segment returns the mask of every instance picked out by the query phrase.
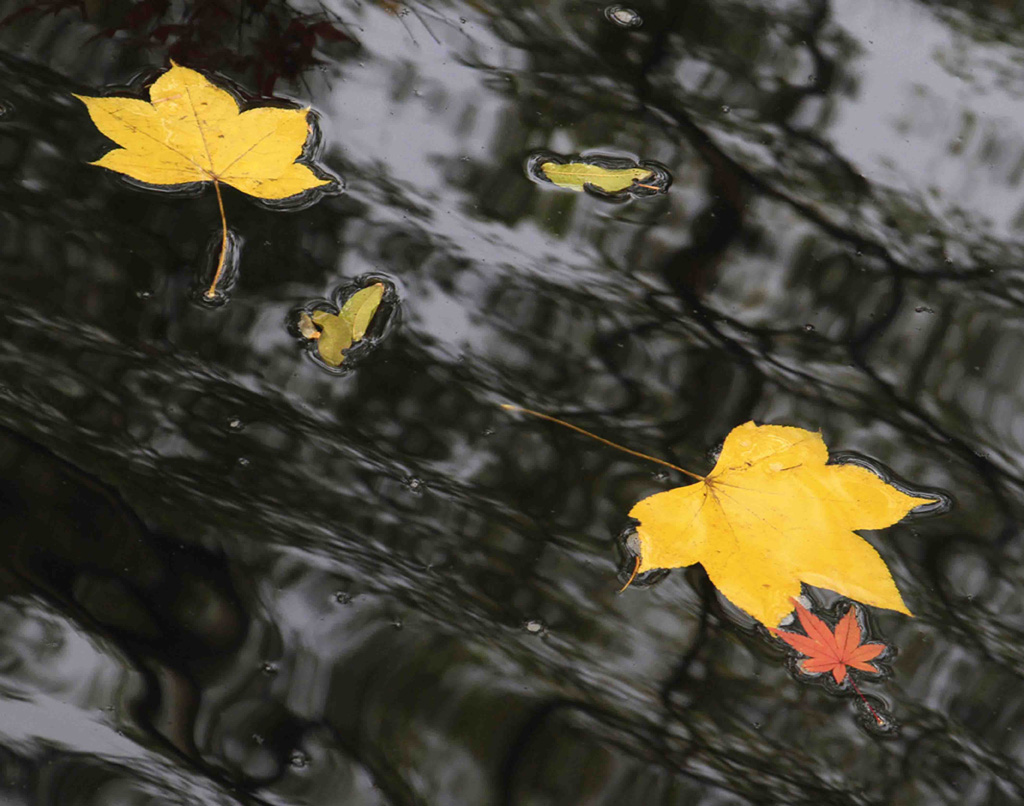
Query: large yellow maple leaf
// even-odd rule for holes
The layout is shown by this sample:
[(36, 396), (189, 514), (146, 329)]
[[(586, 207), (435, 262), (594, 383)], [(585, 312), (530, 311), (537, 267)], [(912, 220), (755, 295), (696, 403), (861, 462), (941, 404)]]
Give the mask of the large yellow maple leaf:
[(769, 627), (775, 627), (792, 609), (791, 598), (800, 595), (801, 582), (833, 590), (854, 600), (910, 614), (883, 559), (854, 529), (879, 529), (892, 525), (916, 507), (935, 501), (904, 494), (864, 467), (852, 464), (828, 464), (828, 451), (820, 434), (799, 428), (749, 423), (735, 427), (726, 440), (714, 470), (693, 484), (653, 495), (635, 504), (629, 515), (638, 520), (639, 556), (638, 572), (700, 564), (726, 598)]
[(149, 101), (122, 97), (76, 97), (84, 103), (96, 127), (119, 146), (92, 163), (125, 175), (146, 184), (163, 187), (212, 182), (216, 190), (223, 226), (220, 263), (207, 296), (211, 298), (223, 268), (227, 239), (227, 229), (219, 183), (228, 184), (245, 193), (264, 200), (282, 200), (331, 183), (297, 161), (302, 155), (309, 134), (308, 109), (256, 108), (241, 111), (233, 95), (210, 82), (200, 73), (174, 63), (149, 89)]
[(256, 108), (241, 112), (234, 96), (207, 80), (201, 73), (175, 64), (149, 88), (150, 101), (120, 97), (78, 97), (86, 106), (96, 127), (119, 146), (93, 163), (151, 185), (169, 186), (208, 181), (222, 182), (257, 198), (272, 200), (288, 198), (330, 182), (315, 175), (308, 166), (295, 162), (302, 154), (309, 132), (308, 109)]

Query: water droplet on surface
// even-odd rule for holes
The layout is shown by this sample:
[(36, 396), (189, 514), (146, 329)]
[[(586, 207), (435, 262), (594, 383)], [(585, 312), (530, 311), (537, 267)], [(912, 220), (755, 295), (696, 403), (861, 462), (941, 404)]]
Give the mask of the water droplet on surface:
[(637, 11), (631, 8), (620, 5), (611, 5), (606, 8), (604, 12), (606, 18), (618, 27), (627, 28), (637, 28), (643, 24), (643, 19)]
[(540, 634), (544, 629), (544, 624), (538, 620), (530, 620), (525, 623), (524, 627), (526, 631), (532, 634)]
[(298, 769), (305, 768), (309, 762), (308, 758), (302, 751), (293, 751), (290, 756), (289, 762), (292, 767)]

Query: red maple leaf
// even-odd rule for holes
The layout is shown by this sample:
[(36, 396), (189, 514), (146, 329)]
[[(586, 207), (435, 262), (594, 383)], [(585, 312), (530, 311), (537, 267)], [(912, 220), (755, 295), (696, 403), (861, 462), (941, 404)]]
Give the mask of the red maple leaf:
[[(826, 623), (812, 614), (797, 600), (793, 599), (800, 623), (807, 635), (774, 629), (770, 631), (806, 657), (800, 663), (800, 669), (809, 674), (818, 674), (831, 672), (837, 684), (842, 684), (850, 668), (879, 675), (880, 669), (867, 662), (878, 657), (887, 646), (881, 643), (861, 643), (862, 635), (855, 605), (851, 605), (832, 632)], [(850, 683), (877, 723), (883, 727), (886, 723), (863, 694), (851, 674)]]
[(836, 627), (833, 633), (825, 622), (815, 616), (794, 599), (794, 603), (801, 624), (807, 635), (779, 630), (771, 630), (776, 635), (808, 658), (799, 664), (803, 671), (812, 674), (831, 672), (836, 682), (842, 684), (847, 675), (847, 668), (878, 674), (880, 670), (868, 662), (882, 653), (887, 645), (879, 643), (861, 643), (862, 635), (855, 608), (852, 604)]

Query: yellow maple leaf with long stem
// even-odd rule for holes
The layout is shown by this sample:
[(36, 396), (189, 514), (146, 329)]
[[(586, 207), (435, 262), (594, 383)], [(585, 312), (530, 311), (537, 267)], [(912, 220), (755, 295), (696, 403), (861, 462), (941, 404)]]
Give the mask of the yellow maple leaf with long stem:
[(913, 509), (936, 501), (903, 493), (866, 468), (855, 464), (828, 464), (828, 451), (820, 433), (794, 427), (748, 423), (735, 427), (726, 438), (714, 470), (704, 476), (616, 444), (544, 414), (513, 406), (504, 406), (564, 425), (630, 454), (658, 462), (694, 479), (695, 483), (650, 496), (637, 503), (628, 514), (639, 522), (636, 531), (639, 549), (634, 573), (701, 564), (714, 584), (727, 599), (772, 629), (792, 610), (791, 599), (800, 594), (801, 582), (826, 588), (863, 603), (910, 614), (885, 563), (876, 550), (853, 530), (884, 528), (900, 520)]
[(92, 163), (153, 186), (171, 187), (212, 181), (216, 193), (222, 224), (222, 240), (217, 268), (205, 297), (213, 299), (224, 268), (228, 243), (228, 230), (220, 184), (225, 183), (247, 194), (265, 200), (284, 200), (332, 182), (315, 174), (310, 167), (299, 162), (310, 132), (308, 109), (256, 108), (241, 111), (233, 95), (217, 86), (200, 73), (173, 63), (149, 88), (149, 101), (131, 98), (74, 96), (84, 103), (95, 126), (119, 146)]

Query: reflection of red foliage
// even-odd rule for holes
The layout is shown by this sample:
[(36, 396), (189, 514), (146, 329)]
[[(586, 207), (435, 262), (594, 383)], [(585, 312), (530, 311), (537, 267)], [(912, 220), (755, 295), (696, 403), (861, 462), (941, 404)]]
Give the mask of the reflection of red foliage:
[(257, 85), (262, 93), (270, 94), (279, 75), (292, 80), (317, 61), (313, 52), (319, 40), (339, 42), (349, 40), (348, 36), (326, 19), (314, 20), (292, 17), (282, 30), (280, 17), (272, 16), (265, 36), (257, 44), (258, 51), (255, 61)]
[(101, 27), (96, 36), (123, 38), (132, 47), (163, 51), (168, 58), (191, 66), (213, 70), (229, 69), (237, 73), (251, 73), (260, 94), (271, 95), (278, 79), (294, 80), (319, 61), (314, 52), (319, 44), (355, 41), (342, 28), (342, 20), (326, 11), (310, 14), (294, 10), (286, 0), (192, 0), (181, 13), (176, 13), (170, 0), (135, 0), (127, 5), (103, 4), (100, 10), (86, 0), (26, 0), (26, 4), (0, 21), (2, 27), (26, 19), (75, 11), (83, 18)]
[(83, 16), (87, 16), (87, 11), (83, 0), (38, 0), (29, 3), (0, 20), (0, 26), (11, 24), (21, 18), (31, 15), (40, 16), (49, 15), (55, 15), (65, 10), (72, 9), (78, 10)]

